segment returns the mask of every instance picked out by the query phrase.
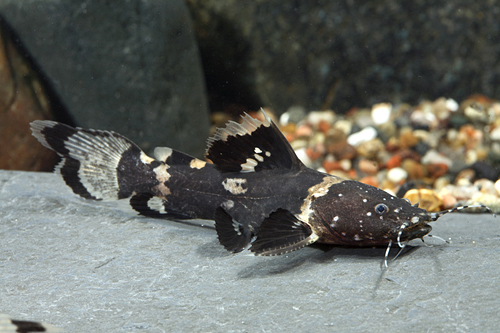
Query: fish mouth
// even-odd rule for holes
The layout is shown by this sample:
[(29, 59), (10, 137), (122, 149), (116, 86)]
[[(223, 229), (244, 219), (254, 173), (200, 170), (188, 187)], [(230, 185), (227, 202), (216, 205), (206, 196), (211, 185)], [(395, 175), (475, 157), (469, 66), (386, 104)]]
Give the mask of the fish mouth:
[(398, 232), (397, 239), (399, 246), (402, 246), (402, 243), (406, 243), (414, 239), (420, 238), (421, 239), (429, 233), (433, 228), (426, 222), (432, 222), (433, 220), (432, 216), (426, 212), (422, 214), (416, 215), (406, 222), (401, 225)]
[(432, 229), (432, 227), (428, 224), (424, 222), (420, 222), (422, 223), (414, 224), (412, 225), (400, 230), (398, 234), (398, 241), (399, 243), (403, 242), (407, 242), (414, 239), (420, 238), (420, 239), (427, 235)]

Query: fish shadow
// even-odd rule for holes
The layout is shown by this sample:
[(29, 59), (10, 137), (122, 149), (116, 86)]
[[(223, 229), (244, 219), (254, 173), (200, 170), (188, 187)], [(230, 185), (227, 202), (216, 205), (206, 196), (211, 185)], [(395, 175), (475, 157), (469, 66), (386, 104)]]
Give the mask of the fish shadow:
[[(335, 247), (319, 244), (310, 246), (304, 249), (280, 256), (272, 257), (263, 257), (264, 260), (252, 265), (246, 267), (237, 273), (238, 278), (244, 279), (255, 278), (284, 274), (298, 270), (306, 269), (312, 265), (323, 264), (335, 265), (338, 258), (357, 260), (378, 261), (383, 269), (384, 267), (385, 248), (365, 248), (343, 247)], [(398, 259), (418, 249), (420, 247), (407, 246), (398, 257)], [(397, 254), (389, 256), (388, 260), (391, 261)]]

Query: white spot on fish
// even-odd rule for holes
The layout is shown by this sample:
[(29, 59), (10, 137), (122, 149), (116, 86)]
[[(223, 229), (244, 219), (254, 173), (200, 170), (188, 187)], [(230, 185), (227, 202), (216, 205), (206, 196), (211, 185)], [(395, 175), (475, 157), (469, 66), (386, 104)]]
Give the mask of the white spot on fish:
[(261, 156), (257, 154), (254, 154), (255, 159), (260, 162), (263, 162), (264, 160), (265, 159)]
[(200, 169), (206, 166), (206, 162), (195, 158), (194, 159), (190, 161), (190, 167), (194, 169)]
[(344, 195), (340, 193), (339, 192), (338, 196), (341, 197)]
[(167, 171), (169, 167), (167, 164), (160, 164), (159, 166), (153, 169), (154, 172), (159, 183), (156, 187), (156, 188), (161, 194), (166, 195), (170, 194), (171, 193), (169, 188), (165, 185), (165, 182), (167, 182), (171, 176)]
[(363, 239), (357, 234), (356, 233), (353, 237), (355, 241), (360, 241)]
[(154, 160), (154, 159), (148, 156), (143, 152), (141, 150), (140, 159), (143, 164), (149, 164), (153, 162)]
[(368, 199), (363, 199), (363, 203), (364, 201), (366, 204), (367, 200)]
[(339, 216), (335, 216), (333, 219), (334, 222), (335, 220), (335, 222), (339, 220)]
[(148, 200), (147, 205), (150, 209), (158, 212), (162, 214), (166, 214), (167, 213), (164, 206), (165, 199), (160, 197), (155, 196)]
[(246, 163), (242, 164), (241, 167), (242, 168), (241, 172), (254, 172), (255, 170), (255, 166), (259, 165), (258, 164), (258, 162), (254, 159), (250, 158), (246, 158)]
[(339, 178), (330, 176), (325, 176), (322, 181), (322, 182), (312, 186), (308, 189), (308, 193), (309, 193), (301, 207), (301, 213), (297, 217), (302, 221), (306, 223), (310, 222), (309, 221), (309, 217), (314, 211), (310, 208), (314, 198), (322, 197), (328, 193), (331, 186), (338, 183), (343, 181)]
[(366, 212), (368, 213), (365, 215), (370, 216), (373, 214), (371, 212)]
[(272, 154), (268, 151), (266, 151), (265, 154), (267, 157), (270, 157), (271, 155)]
[(413, 223), (418, 223), (420, 219), (419, 218), (418, 216), (413, 216), (410, 221)]
[(222, 183), (224, 189), (235, 195), (242, 194), (246, 193), (248, 189), (242, 186), (246, 186), (247, 182), (247, 180), (242, 178), (226, 178)]
[(230, 200), (226, 200), (228, 201), (225, 201), (221, 204), (222, 208), (226, 209), (224, 210), (229, 210), (234, 207), (234, 201)]
[(255, 146), (254, 152), (258, 154), (262, 153), (262, 150), (260, 148), (256, 147)]
[[(173, 152), (174, 151), (170, 148), (166, 147), (156, 147), (154, 150), (154, 156), (157, 161), (164, 162), (170, 157)], [(141, 159), (142, 161), (142, 157), (141, 155)]]
[(233, 227), (238, 236), (241, 236), (242, 234), (240, 228), (240, 224), (236, 221), (233, 218), (232, 223)]

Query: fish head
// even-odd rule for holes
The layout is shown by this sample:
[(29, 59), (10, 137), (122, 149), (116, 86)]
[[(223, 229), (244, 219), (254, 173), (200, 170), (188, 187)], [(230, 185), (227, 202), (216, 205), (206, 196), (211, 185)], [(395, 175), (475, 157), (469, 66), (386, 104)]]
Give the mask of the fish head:
[(357, 246), (383, 246), (391, 242), (404, 242), (423, 237), (431, 231), (432, 227), (426, 223), (434, 220), (431, 214), (406, 200), (369, 185), (349, 180), (345, 180), (329, 187), (327, 193), (317, 198), (311, 205), (314, 213), (311, 222), (320, 229), (320, 238), (322, 242), (327, 243)]

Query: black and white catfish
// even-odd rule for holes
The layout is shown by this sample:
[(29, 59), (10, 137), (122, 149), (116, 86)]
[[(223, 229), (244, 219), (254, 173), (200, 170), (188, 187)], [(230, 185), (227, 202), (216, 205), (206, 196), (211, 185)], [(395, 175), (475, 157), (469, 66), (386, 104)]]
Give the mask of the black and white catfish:
[(97, 200), (110, 200), (130, 198), (130, 205), (142, 215), (175, 219), (214, 219), (219, 241), (229, 251), (236, 253), (248, 248), (257, 255), (278, 255), (299, 249), (315, 242), (330, 244), (366, 247), (389, 246), (395, 241), (402, 247), (410, 240), (424, 237), (432, 230), (428, 223), (453, 210), (431, 213), (382, 190), (356, 181), (343, 179), (304, 167), (283, 135), (267, 115), (261, 122), (245, 113), (242, 123), (229, 122), (225, 128), (219, 128), (213, 137), (208, 140), (207, 158), (214, 163), (208, 163), (170, 148), (159, 147), (154, 150), (154, 158), (149, 157), (135, 144), (116, 132), (75, 128), (52, 121), (35, 121), (31, 123), (32, 132), (42, 145), (57, 152), (63, 159), (56, 169), (75, 193), (85, 198)]

